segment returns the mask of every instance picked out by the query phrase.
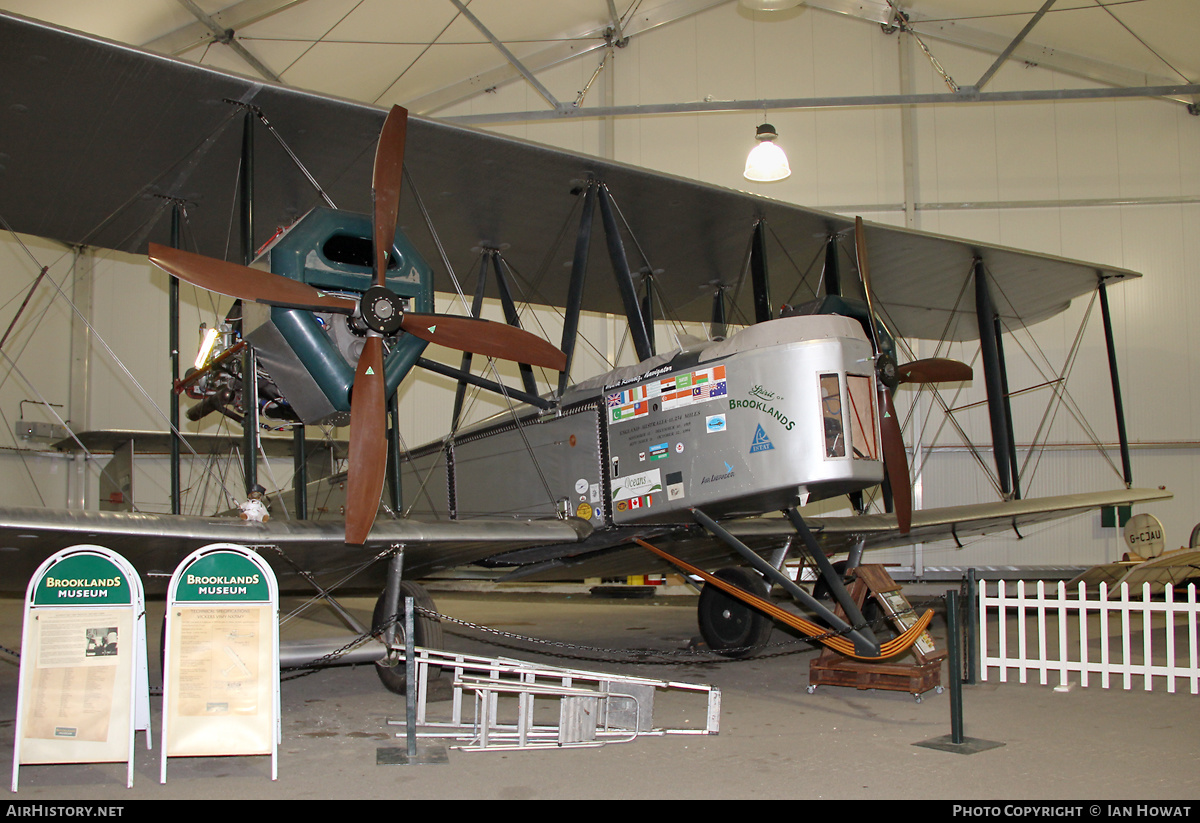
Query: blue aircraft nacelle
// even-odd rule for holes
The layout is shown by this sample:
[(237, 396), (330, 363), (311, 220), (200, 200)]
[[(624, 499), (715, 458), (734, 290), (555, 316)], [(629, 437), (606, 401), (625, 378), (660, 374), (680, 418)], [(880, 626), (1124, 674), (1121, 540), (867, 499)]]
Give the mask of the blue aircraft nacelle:
[[(253, 346), (262, 365), (302, 422), (344, 424), (350, 409), (350, 393), (358, 357), (365, 339), (365, 326), (344, 315), (318, 313), (246, 303), (243, 336)], [(311, 211), (266, 248), (272, 272), (330, 292), (361, 294), (373, 284), (373, 243), (370, 216), (318, 207)], [(433, 312), (433, 271), (402, 232), (397, 229), (386, 275), (387, 287), (403, 300), (405, 310), (423, 313)], [(390, 339), (384, 363), (388, 397), (420, 357), (428, 343), (404, 333)]]

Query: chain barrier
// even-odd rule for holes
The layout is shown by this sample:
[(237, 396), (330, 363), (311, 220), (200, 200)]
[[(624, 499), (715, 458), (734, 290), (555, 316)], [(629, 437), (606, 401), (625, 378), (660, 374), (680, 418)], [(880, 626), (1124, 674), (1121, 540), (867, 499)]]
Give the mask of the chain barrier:
[[(688, 665), (741, 662), (787, 656), (812, 651), (822, 640), (843, 636), (853, 629), (879, 629), (890, 624), (891, 617), (880, 617), (842, 631), (831, 630), (821, 635), (767, 644), (758, 648), (759, 652), (751, 657), (737, 658), (728, 655), (751, 651), (756, 647), (738, 647), (726, 649), (724, 654), (707, 649), (692, 648), (673, 650), (640, 648), (618, 649), (542, 639), (506, 631), (441, 614), (436, 611), (416, 606), (413, 615), (511, 642), (504, 643), (479, 637), (465, 632), (447, 631), (460, 637), (479, 640), (501, 648), (542, 654), (546, 656), (592, 662), (633, 663), (644, 665)], [(378, 638), (389, 628), (401, 619), (402, 614), (394, 614), (371, 632), (354, 637), (342, 646), (307, 663), (281, 668), (281, 681), (296, 679), (313, 674), (373, 638)], [(19, 652), (0, 645), (0, 651), (20, 660)], [(523, 647), (517, 643), (552, 649), (557, 651), (540, 651)], [(917, 614), (916, 606), (896, 615)], [(944, 594), (922, 601), (945, 601)], [(597, 656), (587, 656), (571, 652), (590, 652)], [(152, 687), (151, 693), (162, 693)]]
[[(479, 640), (504, 649), (536, 653), (551, 657), (586, 661), (648, 665), (677, 666), (748, 661), (787, 656), (812, 651), (822, 640), (843, 636), (852, 630), (865, 628), (880, 629), (890, 624), (891, 617), (883, 616), (840, 631), (831, 630), (821, 635), (769, 644), (759, 647), (734, 647), (721, 653), (706, 649), (665, 650), (640, 648), (617, 649), (549, 640), (522, 635), (455, 618), (415, 605), (414, 616), (460, 627), (483, 635), (511, 642), (500, 642), (449, 629), (449, 633), (462, 637)], [(389, 627), (401, 619), (402, 615), (396, 613), (372, 633), (360, 636), (339, 649), (309, 663), (287, 668), (289, 672), (300, 671), (292, 677), (307, 676), (351, 650), (372, 637), (378, 637)], [(751, 657), (735, 658), (728, 655), (751, 651), (756, 648), (760, 651)], [(900, 616), (917, 613), (916, 606), (896, 614)], [(529, 649), (516, 643), (535, 646), (541, 649)], [(925, 600), (945, 600), (944, 595)], [(596, 656), (573, 653), (588, 652)], [(555, 651), (540, 650), (548, 648)]]

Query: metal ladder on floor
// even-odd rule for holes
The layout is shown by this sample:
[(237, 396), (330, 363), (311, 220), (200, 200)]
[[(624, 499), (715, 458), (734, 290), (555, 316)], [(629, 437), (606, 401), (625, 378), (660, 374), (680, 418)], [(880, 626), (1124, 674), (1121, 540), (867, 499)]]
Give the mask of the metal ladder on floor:
[[(711, 686), (538, 665), (509, 658), (490, 658), (415, 647), (417, 702), (416, 718), (417, 738), (449, 738), (458, 742), (450, 747), (466, 751), (505, 751), (525, 749), (591, 747), (618, 742), (629, 742), (642, 735), (711, 734), (719, 733), (720, 689)], [(705, 696), (704, 722), (693, 727), (670, 728), (656, 727), (653, 722), (655, 697), (661, 691)], [(452, 692), (448, 716), (433, 717), (429, 700), (431, 675), (450, 679)], [(404, 720), (388, 719), (388, 725), (406, 725)], [(557, 723), (547, 722), (555, 718), (553, 703), (557, 703)]]

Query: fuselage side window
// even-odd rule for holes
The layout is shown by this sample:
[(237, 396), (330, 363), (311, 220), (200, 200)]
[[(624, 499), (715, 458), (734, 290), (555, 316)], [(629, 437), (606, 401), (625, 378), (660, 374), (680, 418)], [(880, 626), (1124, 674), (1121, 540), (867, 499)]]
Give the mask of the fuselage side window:
[(850, 407), (852, 455), (855, 459), (880, 460), (875, 424), (877, 418), (876, 409), (876, 397), (872, 384), (872, 378), (868, 376), (847, 375), (847, 387)]
[(825, 438), (825, 458), (842, 458), (846, 456), (845, 426), (839, 374), (821, 374), (820, 379), (820, 396)]

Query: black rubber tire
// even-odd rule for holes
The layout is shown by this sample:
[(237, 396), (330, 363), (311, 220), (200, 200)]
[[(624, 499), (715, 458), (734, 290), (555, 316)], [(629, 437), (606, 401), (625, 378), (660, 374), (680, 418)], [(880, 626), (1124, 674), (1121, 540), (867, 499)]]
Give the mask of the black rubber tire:
[[(698, 619), (701, 635), (709, 648), (718, 653), (734, 659), (749, 657), (765, 646), (773, 628), (773, 620), (756, 609), (710, 584), (704, 584), (698, 603)], [(716, 572), (715, 576), (742, 589), (765, 598), (769, 595), (769, 588), (759, 575), (745, 568), (725, 568)]]
[[(414, 615), (414, 645), (437, 649), (444, 647), (444, 636), (441, 624), (437, 619), (421, 614), (419, 610), (435, 612), (434, 600), (421, 585), (408, 581), (402, 581), (400, 585), (399, 614), (397, 618), (397, 639), (403, 642), (404, 635), (404, 598), (412, 597), (417, 611)], [(376, 665), (376, 672), (381, 682), (388, 691), (397, 694), (405, 694), (407, 687), (406, 667), (401, 664), (393, 667)], [(390, 615), (385, 614), (384, 593), (380, 594), (373, 611), (372, 622), (372, 633), (381, 631)], [(429, 679), (435, 679), (440, 673), (440, 668), (430, 666)]]

